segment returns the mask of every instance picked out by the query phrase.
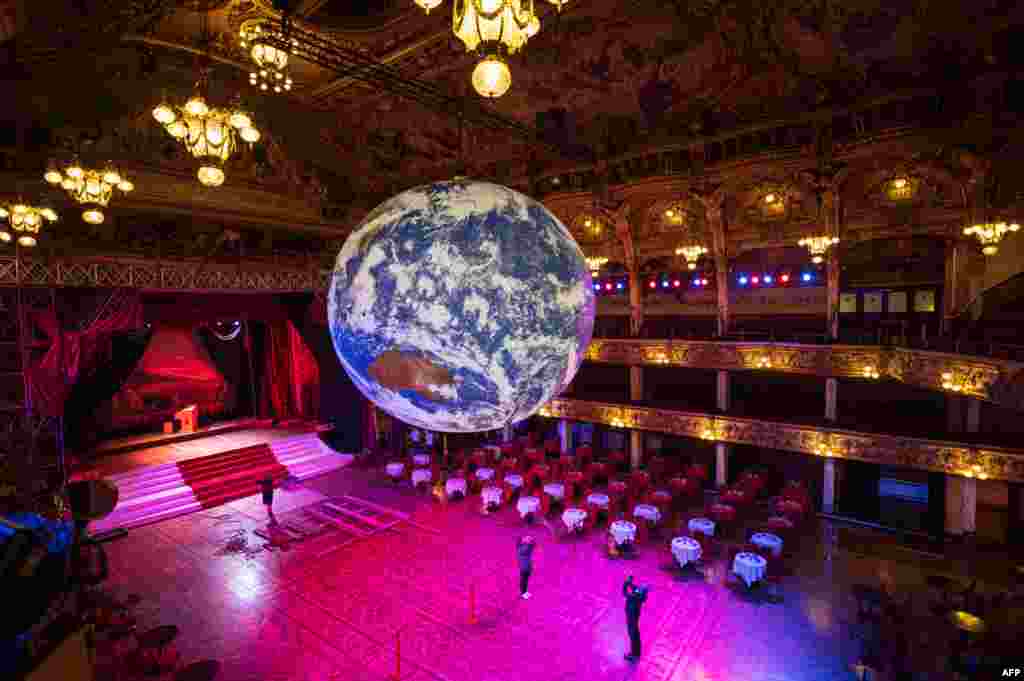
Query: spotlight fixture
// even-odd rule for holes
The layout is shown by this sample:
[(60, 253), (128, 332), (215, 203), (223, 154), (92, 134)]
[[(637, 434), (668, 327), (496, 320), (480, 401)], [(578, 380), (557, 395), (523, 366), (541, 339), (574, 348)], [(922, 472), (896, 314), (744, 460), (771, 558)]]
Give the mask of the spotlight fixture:
[(748, 282), (749, 281), (747, 276), (745, 275), (741, 275), (738, 279), (739, 284), (742, 286), (746, 286)]
[(810, 273), (805, 273), (807, 272), (803, 273), (801, 278), (803, 282), (811, 282), (813, 277), (814, 276)]
[(649, 283), (649, 287), (652, 289), (655, 289), (657, 285), (658, 284), (654, 281), (650, 281)]
[(780, 279), (781, 283), (788, 283), (790, 279), (790, 275), (788, 274), (781, 274)]

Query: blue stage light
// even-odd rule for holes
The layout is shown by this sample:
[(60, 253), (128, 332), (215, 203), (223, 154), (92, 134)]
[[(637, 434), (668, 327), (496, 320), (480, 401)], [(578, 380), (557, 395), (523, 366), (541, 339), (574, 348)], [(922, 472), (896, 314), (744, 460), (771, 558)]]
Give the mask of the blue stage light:
[(624, 288), (624, 284), (621, 282), (620, 281), (617, 285), (617, 289), (619, 290), (623, 290)]
[(771, 284), (773, 281), (773, 277), (770, 275), (764, 275), (763, 280), (764, 284)]
[(810, 282), (814, 276), (810, 273), (804, 273), (802, 276), (802, 281), (805, 282)]
[(748, 282), (748, 278), (744, 275), (740, 276), (738, 281), (741, 286), (745, 286)]

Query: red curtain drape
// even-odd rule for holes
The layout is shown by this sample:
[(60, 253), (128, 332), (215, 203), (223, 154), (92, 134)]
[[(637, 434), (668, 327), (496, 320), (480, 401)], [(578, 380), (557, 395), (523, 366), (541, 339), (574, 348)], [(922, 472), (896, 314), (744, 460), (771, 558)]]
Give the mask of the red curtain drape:
[(262, 415), (272, 414), (281, 419), (299, 418), (316, 419), (319, 412), (319, 370), (315, 357), (303, 340), (299, 332), (291, 321), (270, 322), (266, 327), (264, 354), (263, 388), (260, 401)]
[(89, 326), (80, 331), (63, 330), (54, 309), (32, 310), (29, 314), (31, 324), (46, 336), (49, 346), (43, 357), (27, 366), (27, 377), (33, 408), (44, 416), (61, 416), (71, 390), (80, 376), (93, 370), (110, 354), (112, 334), (119, 332), (141, 329), (144, 323), (141, 300), (136, 290), (119, 289), (111, 292), (111, 297), (102, 307), (98, 316)]

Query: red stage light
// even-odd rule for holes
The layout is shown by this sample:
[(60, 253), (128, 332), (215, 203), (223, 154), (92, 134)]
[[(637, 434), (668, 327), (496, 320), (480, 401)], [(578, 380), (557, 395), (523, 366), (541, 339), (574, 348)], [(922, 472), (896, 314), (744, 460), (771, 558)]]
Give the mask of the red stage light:
[(673, 286), (675, 287), (679, 287), (680, 285), (680, 281), (678, 280), (674, 280), (673, 282)]
[(653, 289), (656, 288), (656, 282), (654, 281), (650, 281), (649, 283), (649, 287)]
[(613, 287), (611, 283), (606, 283), (605, 288), (605, 289), (610, 291)]
[(788, 274), (785, 274), (781, 275), (780, 280), (784, 283), (788, 283), (790, 278)]
[(702, 279), (701, 281), (701, 285), (704, 286), (708, 285), (708, 283), (709, 283), (707, 279)]
[(751, 280), (753, 284), (758, 284), (760, 280), (759, 277), (755, 276), (751, 278)]

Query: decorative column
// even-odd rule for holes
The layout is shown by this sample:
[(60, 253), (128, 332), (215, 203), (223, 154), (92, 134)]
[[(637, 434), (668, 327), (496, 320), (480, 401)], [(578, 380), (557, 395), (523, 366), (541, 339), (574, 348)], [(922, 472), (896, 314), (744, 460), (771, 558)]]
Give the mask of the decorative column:
[(717, 327), (717, 336), (722, 337), (728, 335), (730, 328), (730, 316), (728, 284), (729, 280), (728, 261), (728, 252), (723, 213), (725, 194), (723, 185), (708, 185), (692, 189), (691, 196), (698, 200), (704, 208), (706, 221), (712, 237), (712, 254), (715, 264)]
[[(821, 159), (818, 169), (802, 173), (803, 177), (817, 195), (820, 218), (825, 236), (840, 239), (842, 228), (841, 220), (840, 191), (846, 174), (843, 166), (833, 163), (829, 156)], [(831, 342), (837, 342), (839, 334), (840, 262), (837, 244), (828, 248), (826, 255), (827, 313), (827, 336)]]
[(836, 378), (827, 378), (825, 385), (825, 420), (831, 423), (837, 422), (837, 398), (838, 382)]
[(558, 422), (558, 429), (560, 444), (560, 449), (563, 454), (572, 451), (572, 426), (566, 419), (560, 419)]
[(730, 379), (728, 371), (722, 370), (718, 370), (716, 377), (716, 408), (721, 412), (728, 412), (730, 404)]
[(642, 332), (642, 328), (644, 317), (642, 290), (642, 282), (637, 269), (630, 269), (629, 275), (630, 317), (630, 335), (633, 337), (639, 337)]
[[(632, 469), (637, 469), (642, 465), (643, 459), (643, 433), (638, 430), (630, 430), (630, 460)], [(630, 366), (630, 397), (631, 401), (636, 402), (643, 400), (643, 368), (639, 366)]]
[(966, 303), (964, 286), (966, 281), (964, 275), (970, 253), (968, 243), (958, 240), (947, 242), (945, 252), (944, 282), (942, 296), (942, 312), (941, 333), (945, 335), (951, 333), (954, 319)]
[(982, 403), (978, 398), (968, 396), (964, 398), (966, 408), (965, 431), (969, 433), (976, 433), (980, 431), (980, 415)]
[(716, 456), (715, 463), (715, 475), (716, 487), (722, 488), (728, 485), (728, 446), (726, 443), (718, 442), (715, 445), (715, 452)]
[(824, 475), (822, 491), (822, 511), (829, 514), (834, 513), (835, 505), (836, 465), (836, 460), (830, 457), (824, 461)]
[[(977, 481), (974, 477), (967, 477), (955, 475), (947, 475), (946, 490), (946, 533), (957, 536), (972, 534), (976, 532)], [(953, 432), (977, 433), (980, 425), (980, 400), (967, 396), (947, 396), (947, 407), (949, 411), (950, 427)]]
[(630, 335), (636, 337), (641, 335), (644, 315), (643, 311), (642, 284), (639, 274), (640, 263), (634, 248), (632, 222), (641, 219), (632, 208), (628, 202), (623, 202), (607, 214), (612, 218), (616, 234), (622, 246), (626, 269), (629, 275), (630, 311)]

